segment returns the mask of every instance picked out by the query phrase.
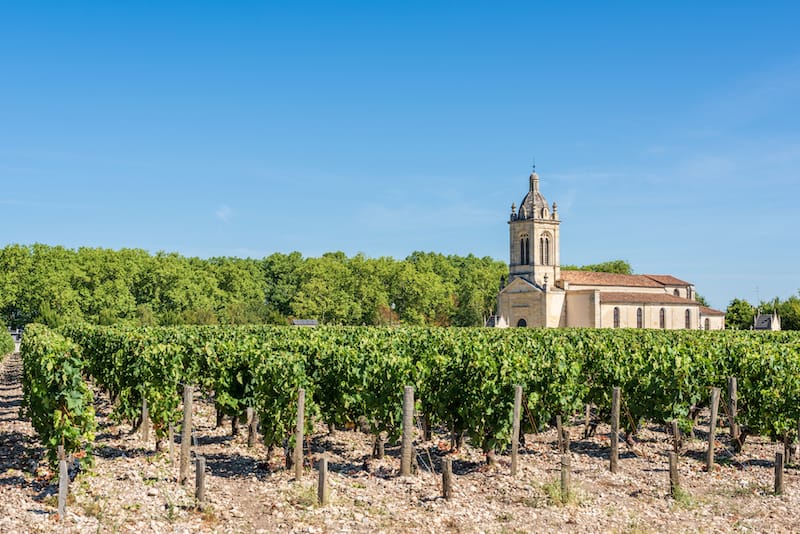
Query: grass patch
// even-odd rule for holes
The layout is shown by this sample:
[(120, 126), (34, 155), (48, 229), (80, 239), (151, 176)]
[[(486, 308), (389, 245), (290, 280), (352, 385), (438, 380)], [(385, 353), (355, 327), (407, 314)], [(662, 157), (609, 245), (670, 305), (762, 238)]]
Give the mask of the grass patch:
[(557, 505), (557, 506), (578, 504), (581, 500), (577, 491), (573, 486), (566, 495), (562, 495), (560, 478), (544, 485), (543, 489), (547, 498), (548, 504)]
[(304, 508), (309, 508), (317, 505), (317, 493), (315, 485), (302, 485), (296, 484), (291, 490), (287, 501), (294, 506)]
[(687, 508), (693, 508), (696, 504), (694, 499), (689, 492), (680, 486), (676, 486), (672, 491), (671, 495), (676, 504), (682, 507)]

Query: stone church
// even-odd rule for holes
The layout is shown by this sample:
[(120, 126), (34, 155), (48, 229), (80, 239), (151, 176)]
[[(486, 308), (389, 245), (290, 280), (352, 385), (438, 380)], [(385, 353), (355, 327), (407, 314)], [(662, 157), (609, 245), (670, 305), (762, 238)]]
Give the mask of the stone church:
[(680, 329), (694, 329), (717, 330), (724, 329), (724, 313), (704, 306), (697, 302), (694, 285), (669, 275), (631, 275), (565, 270), (560, 269), (560, 222), (556, 202), (549, 206), (539, 189), (539, 178), (535, 171), (529, 177), (529, 190), (519, 207), (512, 203), (509, 221), (509, 244), (510, 250), (509, 279), (497, 296), (497, 315), (489, 321), (498, 327), (574, 327)]

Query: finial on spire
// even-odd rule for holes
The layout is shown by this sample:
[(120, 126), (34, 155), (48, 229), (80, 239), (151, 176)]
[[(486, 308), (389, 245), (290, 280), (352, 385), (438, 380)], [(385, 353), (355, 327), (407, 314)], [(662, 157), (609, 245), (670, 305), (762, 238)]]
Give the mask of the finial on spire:
[(536, 171), (535, 155), (534, 157), (533, 155), (532, 162), (532, 172), (535, 173)]

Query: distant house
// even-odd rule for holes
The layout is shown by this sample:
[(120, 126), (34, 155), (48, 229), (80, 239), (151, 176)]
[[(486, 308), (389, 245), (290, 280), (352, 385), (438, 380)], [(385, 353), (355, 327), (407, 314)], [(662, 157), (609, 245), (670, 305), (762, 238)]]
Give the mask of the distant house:
[(529, 177), (529, 190), (518, 209), (513, 203), (509, 220), (509, 279), (498, 295), (497, 315), (490, 318), (486, 325), (501, 327), (581, 327), (614, 328), (689, 329), (724, 330), (724, 312), (703, 306), (697, 301), (694, 285), (670, 275), (656, 274), (633, 275), (564, 270), (560, 266), (560, 222), (556, 202), (549, 206), (539, 189), (539, 176), (534, 172)]
[(291, 324), (292, 326), (309, 327), (314, 327), (318, 326), (318, 321), (315, 319), (292, 319)]
[(760, 313), (755, 316), (754, 321), (753, 330), (780, 331), (781, 329), (780, 317), (778, 315), (776, 311), (771, 314), (762, 314)]

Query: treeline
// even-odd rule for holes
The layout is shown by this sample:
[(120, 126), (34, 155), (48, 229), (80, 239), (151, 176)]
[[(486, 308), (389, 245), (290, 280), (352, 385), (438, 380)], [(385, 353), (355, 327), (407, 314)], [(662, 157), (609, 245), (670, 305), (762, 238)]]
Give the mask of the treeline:
[(780, 318), (781, 330), (800, 330), (800, 290), (797, 295), (793, 295), (784, 300), (777, 298), (771, 301), (761, 301), (758, 305), (754, 305), (743, 299), (733, 299), (726, 310), (726, 327), (732, 329), (747, 330), (753, 327), (756, 314), (764, 314), (771, 315), (776, 312)]
[(480, 325), (493, 313), (500, 281), (508, 272), (506, 264), (488, 257), (461, 256), (416, 252), (402, 260), (385, 257), (371, 259), (359, 254), (349, 258), (342, 252), (327, 253), (318, 258), (304, 257), (299, 253), (276, 253), (259, 260), (227, 257), (203, 259), (162, 252), (153, 255), (141, 249), (66, 248), (59, 246), (13, 244), (0, 250), (0, 312), (12, 328), (36, 321), (54, 326), (77, 320), (103, 325), (123, 323), (134, 325), (225, 324), (285, 324), (292, 318), (315, 319), (326, 325), (386, 325), (390, 324), (471, 326)]

